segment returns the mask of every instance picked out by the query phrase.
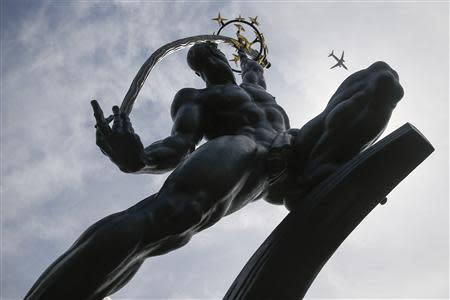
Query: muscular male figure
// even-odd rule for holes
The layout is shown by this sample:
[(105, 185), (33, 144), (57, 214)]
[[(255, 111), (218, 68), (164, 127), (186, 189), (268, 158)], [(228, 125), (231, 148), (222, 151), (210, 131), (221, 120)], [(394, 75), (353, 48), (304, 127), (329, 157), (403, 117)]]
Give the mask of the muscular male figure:
[[(106, 217), (88, 228), (74, 244), (44, 272), (24, 299), (102, 299), (123, 287), (132, 277), (146, 258), (163, 254), (185, 245), (194, 234), (212, 225), (225, 216), (260, 198), (264, 198), (268, 201), (293, 207), (298, 197), (376, 139), (385, 127), (395, 106), (403, 94), (397, 75), (387, 64), (380, 62), (352, 75), (344, 81), (321, 114), (309, 122), (301, 129), (290, 129), (288, 116), (267, 91), (262, 67), (241, 53), (242, 84), (238, 85), (225, 55), (212, 43), (199, 43), (190, 48), (187, 59), (189, 66), (207, 83), (204, 89), (185, 88), (176, 93), (171, 108), (173, 123), (171, 135), (144, 148), (128, 117), (114, 106), (114, 123), (110, 128), (97, 101), (92, 102), (97, 125), (97, 146), (123, 171), (129, 173), (153, 173), (172, 172), (159, 191), (126, 210)], [(199, 147), (195, 147), (203, 138), (207, 141)]]

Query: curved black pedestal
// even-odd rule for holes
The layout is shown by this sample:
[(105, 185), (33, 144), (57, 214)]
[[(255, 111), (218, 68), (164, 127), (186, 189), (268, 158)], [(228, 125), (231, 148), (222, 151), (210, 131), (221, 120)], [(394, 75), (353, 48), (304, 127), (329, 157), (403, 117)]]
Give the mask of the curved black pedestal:
[(281, 299), (286, 300), (302, 298), (323, 266), (343, 241), (370, 212), (378, 204), (383, 201), (389, 192), (427, 157), (434, 151), (433, 147), (419, 131), (407, 123), (344, 165), (303, 199), (299, 199), (299, 206), (291, 212), (277, 227), (253, 255), (235, 280), (225, 296), (225, 300), (250, 299)]

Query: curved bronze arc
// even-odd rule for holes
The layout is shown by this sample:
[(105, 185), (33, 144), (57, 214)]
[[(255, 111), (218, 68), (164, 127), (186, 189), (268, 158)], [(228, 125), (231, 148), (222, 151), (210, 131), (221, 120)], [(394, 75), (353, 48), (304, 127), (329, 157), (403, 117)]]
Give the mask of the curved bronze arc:
[[(139, 93), (149, 74), (155, 65), (165, 57), (168, 55), (185, 48), (191, 46), (196, 43), (209, 41), (222, 43), (223, 42), (231, 44), (238, 42), (234, 39), (229, 37), (218, 35), (200, 35), (183, 38), (166, 44), (155, 51), (151, 55), (141, 67), (135, 77), (127, 93), (124, 98), (120, 107), (120, 111), (123, 112), (128, 116), (131, 112), (134, 104)], [(249, 49), (248, 54), (253, 57), (257, 57), (258, 53), (253, 49)], [(108, 123), (114, 119), (112, 115), (107, 118)]]
[(345, 164), (303, 198), (298, 200), (298, 204), (272, 232), (250, 259), (235, 280), (225, 295), (224, 300), (278, 299), (291, 300), (303, 299), (313, 281), (327, 261), (346, 238), (358, 225), (393, 189), (435, 150), (425, 137), (411, 124), (407, 123), (390, 134)]

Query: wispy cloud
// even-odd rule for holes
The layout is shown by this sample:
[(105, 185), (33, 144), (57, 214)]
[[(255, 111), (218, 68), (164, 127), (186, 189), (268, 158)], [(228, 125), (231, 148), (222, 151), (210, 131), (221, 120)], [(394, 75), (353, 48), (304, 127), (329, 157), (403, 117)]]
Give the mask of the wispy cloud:
[[(365, 67), (374, 60), (385, 59), (398, 69), (407, 95), (395, 113), (390, 129), (409, 121), (419, 126), (439, 150), (390, 196), (395, 200), (376, 212), (347, 240), (318, 277), (309, 293), (309, 297), (445, 297), (448, 277), (448, 126), (448, 4), (347, 4), (211, 2), (113, 2), (95, 1), (71, 2), (63, 1), (34, 3), (9, 1), (5, 7), (2, 34), (2, 168), (2, 297), (20, 300), (44, 269), (73, 242), (87, 226), (106, 215), (128, 207), (159, 189), (166, 176), (133, 176), (120, 173), (97, 149), (89, 99), (98, 99), (107, 114), (112, 105), (120, 103), (138, 69), (151, 53), (164, 43), (186, 36), (213, 32), (217, 29), (210, 19), (220, 11), (226, 16), (258, 15), (270, 48), (273, 67), (266, 72), (269, 89), (288, 112), (294, 125), (298, 127), (321, 110), (336, 87), (348, 74), (343, 72), (328, 72), (327, 53), (333, 48), (346, 50), (352, 71)], [(248, 258), (286, 213), (283, 208), (257, 202), (196, 236), (188, 246), (168, 255), (147, 261), (132, 282), (111, 299), (221, 298)], [(174, 93), (184, 86), (203, 87), (201, 82), (188, 68), (185, 62), (186, 50), (169, 57), (156, 67), (140, 94), (131, 117), (136, 130), (146, 144), (169, 134), (171, 126), (169, 108)], [(419, 259), (427, 262), (417, 268), (413, 266)]]

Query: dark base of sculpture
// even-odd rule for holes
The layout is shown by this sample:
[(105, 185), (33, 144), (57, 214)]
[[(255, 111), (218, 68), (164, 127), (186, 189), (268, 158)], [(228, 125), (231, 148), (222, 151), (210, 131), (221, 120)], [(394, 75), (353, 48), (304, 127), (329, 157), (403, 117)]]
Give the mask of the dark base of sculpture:
[(258, 299), (279, 299), (290, 300), (303, 298), (316, 276), (327, 261), (344, 240), (377, 205), (385, 200), (388, 193), (425, 159), (434, 151), (433, 147), (419, 131), (407, 123), (344, 165), (300, 201), (298, 206), (283, 220), (253, 255), (233, 283), (223, 299), (229, 300)]

